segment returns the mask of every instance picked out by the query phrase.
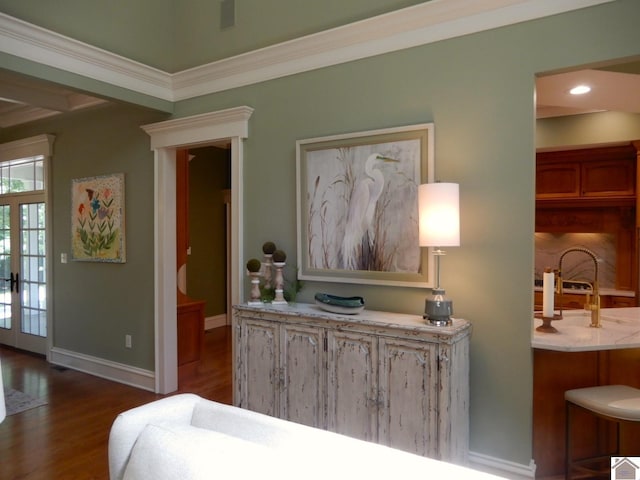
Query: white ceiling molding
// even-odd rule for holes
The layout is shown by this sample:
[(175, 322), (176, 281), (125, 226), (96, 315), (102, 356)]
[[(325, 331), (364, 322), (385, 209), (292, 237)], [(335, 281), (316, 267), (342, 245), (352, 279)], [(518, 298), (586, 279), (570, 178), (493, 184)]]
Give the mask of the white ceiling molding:
[(164, 100), (178, 101), (350, 61), (421, 45), (459, 36), (609, 2), (614, 0), (482, 0), (433, 0), (424, 3), (357, 22), (172, 74), (167, 73), (0, 13), (0, 51)]
[(35, 62), (148, 95), (168, 101), (173, 100), (170, 74), (143, 64), (23, 21), (0, 12), (0, 51)]
[(174, 95), (175, 100), (181, 100), (303, 72), (426, 44), (494, 28), (609, 2), (614, 0), (482, 0), (433, 0), (410, 7), (233, 57), (179, 72), (173, 75)]

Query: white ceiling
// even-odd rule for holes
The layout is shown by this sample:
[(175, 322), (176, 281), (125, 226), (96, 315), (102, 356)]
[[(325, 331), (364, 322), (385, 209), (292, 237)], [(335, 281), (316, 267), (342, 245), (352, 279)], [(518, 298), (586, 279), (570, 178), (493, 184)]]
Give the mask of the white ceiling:
[[(536, 100), (537, 118), (544, 118), (602, 111), (618, 111), (630, 113), (640, 113), (640, 75), (633, 73), (587, 69), (538, 77), (536, 81)], [(592, 89), (589, 93), (582, 95), (570, 95), (569, 90), (578, 85), (587, 85)]]

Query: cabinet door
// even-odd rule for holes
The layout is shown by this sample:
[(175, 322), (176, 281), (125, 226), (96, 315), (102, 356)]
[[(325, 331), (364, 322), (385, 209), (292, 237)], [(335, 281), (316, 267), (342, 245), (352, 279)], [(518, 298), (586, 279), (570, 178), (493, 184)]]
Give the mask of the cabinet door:
[(571, 197), (578, 197), (580, 194), (580, 165), (577, 163), (552, 163), (548, 164), (539, 162), (536, 167), (536, 198)]
[(327, 428), (332, 431), (368, 441), (377, 441), (377, 412), (378, 408), (377, 367), (377, 339), (369, 335), (336, 331), (327, 331), (328, 347), (327, 357), (328, 369), (327, 400)]
[(325, 378), (323, 364), (323, 329), (297, 325), (281, 324), (281, 346), (280, 369), (283, 382), (280, 398), (280, 418), (315, 427), (324, 428), (325, 424), (324, 418)]
[(272, 416), (278, 416), (278, 406), (277, 402), (280, 384), (278, 365), (279, 340), (278, 335), (278, 323), (249, 319), (242, 319), (240, 326), (240, 346), (241, 354), (237, 357), (242, 363), (236, 367), (240, 371), (239, 386), (240, 399), (239, 406)]
[(635, 195), (635, 158), (628, 160), (621, 160), (589, 162), (585, 163), (582, 167), (582, 195), (587, 196), (596, 196), (601, 197), (605, 196), (628, 195)]
[(380, 365), (379, 376), (379, 387), (381, 402), (379, 413), (379, 443), (421, 455), (434, 457), (438, 454), (437, 405), (438, 368), (437, 361), (437, 345), (429, 343), (394, 339), (381, 338), (379, 344)]

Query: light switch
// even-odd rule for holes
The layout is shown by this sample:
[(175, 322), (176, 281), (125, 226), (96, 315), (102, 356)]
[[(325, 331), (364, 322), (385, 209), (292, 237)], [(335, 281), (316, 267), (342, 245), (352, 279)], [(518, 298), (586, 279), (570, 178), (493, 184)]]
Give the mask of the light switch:
[(67, 262), (67, 253), (61, 253), (61, 262), (62, 264), (66, 264)]

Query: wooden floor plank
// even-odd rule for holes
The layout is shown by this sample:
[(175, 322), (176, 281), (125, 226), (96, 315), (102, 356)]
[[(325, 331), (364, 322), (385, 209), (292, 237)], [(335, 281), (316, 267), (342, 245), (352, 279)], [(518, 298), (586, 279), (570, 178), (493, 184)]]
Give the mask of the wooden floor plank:
[[(0, 480), (108, 480), (107, 447), (108, 435), (112, 422), (120, 412), (162, 397), (156, 394), (69, 369), (61, 369), (46, 362), (42, 357), (0, 346), (4, 384), (34, 397), (44, 398), (48, 403), (43, 406), (7, 417), (0, 427)], [(206, 332), (203, 357), (195, 375), (180, 380), (179, 392), (191, 392), (212, 400), (230, 404), (232, 400), (231, 377), (231, 327), (220, 327)]]

